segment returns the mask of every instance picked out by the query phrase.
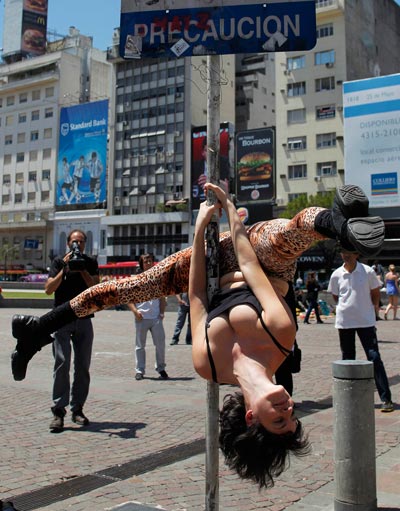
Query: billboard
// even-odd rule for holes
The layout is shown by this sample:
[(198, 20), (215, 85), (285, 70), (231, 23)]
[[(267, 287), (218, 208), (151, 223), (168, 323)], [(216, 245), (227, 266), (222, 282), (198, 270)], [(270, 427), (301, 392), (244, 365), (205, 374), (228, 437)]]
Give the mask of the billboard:
[(235, 167), (236, 185), (236, 194), (239, 202), (269, 201), (272, 202), (275, 198), (275, 128), (260, 128), (236, 133), (236, 163)]
[(281, 51), (302, 51), (312, 49), (316, 43), (316, 15), (315, 0), (252, 0), (248, 3), (240, 0), (122, 0), (121, 7), (120, 36), (120, 56), (127, 59), (138, 59), (148, 57), (185, 57), (199, 55), (272, 52)]
[(60, 117), (59, 144), (56, 195), (55, 206), (64, 206), (90, 204), (95, 205), (101, 203), (106, 200), (106, 169), (107, 147), (108, 113), (108, 99), (69, 107), (61, 108)]
[[(207, 129), (205, 125), (201, 127), (196, 127), (192, 129), (192, 154), (191, 177), (191, 198), (192, 210), (199, 209), (200, 203), (205, 200), (204, 190), (204, 186), (207, 181), (208, 174), (207, 169)], [(233, 135), (233, 125), (227, 122), (220, 125), (220, 179), (229, 189), (232, 177), (231, 168), (231, 146), (230, 142)]]
[(6, 0), (4, 18), (6, 21), (4, 24), (3, 49), (3, 56), (5, 59), (9, 55), (17, 54), (21, 53), (25, 55), (37, 56), (45, 53), (46, 49), (46, 40), (48, 0)]
[(346, 182), (359, 185), (365, 192), (369, 199), (371, 207), (400, 207), (399, 181), (400, 163), (400, 74), (396, 74), (343, 83), (345, 171)]

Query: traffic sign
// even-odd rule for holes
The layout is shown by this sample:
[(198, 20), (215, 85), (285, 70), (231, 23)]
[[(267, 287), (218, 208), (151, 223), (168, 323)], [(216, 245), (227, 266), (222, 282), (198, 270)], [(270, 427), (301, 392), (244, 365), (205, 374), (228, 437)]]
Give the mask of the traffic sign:
[(245, 53), (256, 53), (285, 51), (303, 51), (312, 49), (316, 43), (316, 19), (315, 0), (253, 0), (248, 4), (240, 0), (122, 0), (121, 6), (120, 41), (120, 56), (127, 59), (138, 59), (150, 57), (172, 57)]

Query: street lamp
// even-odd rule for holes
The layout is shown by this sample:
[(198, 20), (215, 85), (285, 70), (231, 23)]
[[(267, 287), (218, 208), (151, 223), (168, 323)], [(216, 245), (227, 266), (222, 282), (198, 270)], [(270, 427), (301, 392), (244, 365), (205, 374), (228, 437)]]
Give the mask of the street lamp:
[(4, 279), (6, 282), (7, 278), (7, 257), (8, 253), (16, 250), (17, 248), (18, 250), (18, 245), (13, 245), (13, 246), (7, 249), (5, 249), (4, 254)]

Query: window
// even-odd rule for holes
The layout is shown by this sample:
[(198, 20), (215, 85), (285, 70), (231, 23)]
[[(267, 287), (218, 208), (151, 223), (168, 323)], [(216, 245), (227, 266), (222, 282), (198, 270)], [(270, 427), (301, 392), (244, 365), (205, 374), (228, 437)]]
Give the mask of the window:
[(316, 5), (316, 8), (326, 7), (332, 5), (333, 5), (334, 0), (317, 0), (315, 1)]
[(37, 141), (39, 138), (39, 132), (37, 131), (32, 131), (30, 135), (30, 140), (33, 141)]
[(37, 180), (37, 172), (35, 171), (30, 171), (28, 175), (28, 181), (31, 182), (36, 182)]
[(25, 133), (18, 133), (17, 138), (17, 143), (25, 143)]
[(24, 162), (24, 160), (25, 154), (22, 152), (18, 153), (17, 154), (16, 159), (17, 163), (20, 162)]
[[(36, 194), (36, 192), (28, 192), (28, 202), (30, 203), (35, 202)], [(34, 220), (34, 218), (33, 218), (30, 220)], [(28, 214), (29, 216), (29, 213)], [(29, 221), (29, 218), (28, 219)]]
[(5, 121), (6, 126), (12, 126), (13, 124), (14, 116), (12, 115), (7, 115), (6, 118), (6, 123)]
[(22, 193), (16, 193), (15, 196), (15, 203), (22, 203)]
[(12, 158), (11, 154), (5, 154), (4, 157), (3, 162), (4, 160), (4, 165), (12, 163), (11, 162)]
[(48, 128), (44, 129), (44, 139), (48, 139), (52, 138), (52, 128)]
[(319, 162), (321, 163), (317, 163), (317, 176), (323, 177), (324, 176), (335, 176), (337, 173), (337, 166), (336, 162)]
[(45, 118), (52, 118), (53, 116), (53, 108), (50, 107), (45, 109)]
[(10, 203), (10, 195), (8, 194), (3, 194), (2, 197), (2, 204), (5, 205), (6, 205)]
[(316, 136), (316, 147), (319, 148), (332, 147), (336, 146), (336, 133), (332, 132), (334, 133), (318, 134)]
[(17, 174), (16, 172), (15, 178), (15, 182), (19, 184), (23, 184), (24, 180), (24, 176), (23, 172), (18, 172)]
[(333, 23), (329, 23), (327, 24), (321, 25), (317, 27), (317, 38), (322, 38), (326, 37), (331, 36), (334, 34), (333, 25)]
[(307, 178), (307, 165), (305, 164), (300, 164), (296, 165), (292, 165), (288, 166), (288, 179), (300, 179)]
[(5, 145), (12, 145), (12, 135), (6, 135), (5, 138)]
[(43, 149), (43, 159), (47, 159), (51, 158), (51, 148), (45, 148), (47, 149)]
[(37, 150), (33, 150), (29, 152), (29, 160), (32, 161), (37, 161), (38, 157), (38, 152)]
[(323, 106), (317, 106), (316, 109), (316, 118), (317, 120), (322, 119), (327, 119), (334, 118), (335, 116), (336, 110), (335, 105), (325, 105)]
[(304, 56), (293, 57), (287, 58), (287, 70), (294, 70), (302, 68), (306, 67), (305, 66), (305, 56), (303, 55)]
[(332, 77), (320, 78), (315, 80), (315, 91), (317, 92), (331, 90), (335, 89), (335, 80), (333, 76)]
[(34, 90), (36, 91), (32, 91), (32, 100), (35, 101), (40, 100), (40, 90)]
[(31, 112), (31, 120), (34, 121), (39, 120), (40, 116), (40, 114), (39, 110), (35, 110)]
[(18, 122), (21, 123), (25, 123), (27, 119), (27, 117), (26, 113), (20, 113), (18, 117)]
[(335, 51), (333, 50), (326, 50), (328, 51), (316, 52), (314, 56), (314, 61), (315, 65), (323, 65), (323, 64), (327, 65), (331, 64), (333, 65), (335, 61)]
[(287, 111), (287, 123), (289, 124), (304, 123), (306, 120), (306, 110), (307, 109), (303, 108), (302, 109), (298, 109), (290, 110)]
[(15, 102), (15, 98), (14, 96), (10, 96), (6, 98), (6, 105), (9, 106), (13, 106)]
[(289, 83), (287, 86), (287, 95), (290, 97), (298, 96), (306, 94), (306, 82), (302, 81), (304, 82)]
[(28, 94), (26, 93), (21, 93), (19, 96), (19, 103), (26, 103), (28, 99)]
[(11, 175), (9, 174), (4, 174), (3, 177), (3, 184), (6, 185), (10, 185), (11, 183)]
[(306, 136), (301, 136), (299, 137), (291, 137), (287, 139), (287, 149), (290, 150), (305, 150), (307, 147), (307, 141)]
[(45, 97), (48, 98), (53, 97), (54, 95), (54, 87), (47, 87), (45, 90)]
[(50, 180), (50, 171), (49, 169), (46, 169), (42, 170), (42, 180)]
[(43, 202), (47, 202), (49, 201), (49, 197), (50, 197), (49, 191), (42, 191), (41, 194), (41, 201)]

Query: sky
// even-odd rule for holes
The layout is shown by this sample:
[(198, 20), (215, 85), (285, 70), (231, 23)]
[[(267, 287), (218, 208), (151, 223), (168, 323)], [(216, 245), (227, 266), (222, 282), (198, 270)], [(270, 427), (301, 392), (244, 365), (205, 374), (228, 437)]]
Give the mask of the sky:
[[(112, 44), (113, 29), (119, 26), (120, 20), (120, 0), (49, 0), (47, 29), (54, 31), (62, 35), (67, 35), (70, 26), (74, 26), (84, 35), (93, 36), (94, 46), (99, 49), (104, 50)], [(0, 0), (0, 45), (2, 44), (3, 32), (4, 0)]]
[[(104, 50), (112, 44), (112, 39), (113, 29), (119, 25), (120, 19), (120, 10), (121, 0), (49, 0), (48, 17), (48, 30), (52, 30), (62, 35), (67, 35), (70, 26), (75, 26), (84, 35), (93, 36), (94, 46), (99, 49)], [(4, 0), (0, 0), (0, 44), (2, 44), (4, 8)], [(400, 5), (400, 0), (394, 1)]]

